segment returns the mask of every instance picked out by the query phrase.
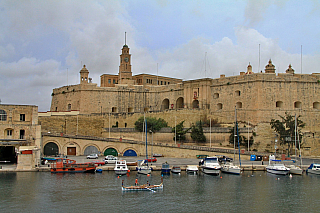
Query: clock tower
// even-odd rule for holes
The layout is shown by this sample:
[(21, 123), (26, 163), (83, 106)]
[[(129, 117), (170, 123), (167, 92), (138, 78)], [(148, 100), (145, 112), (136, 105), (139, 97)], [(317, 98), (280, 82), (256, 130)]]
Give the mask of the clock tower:
[(122, 84), (126, 82), (128, 80), (132, 80), (131, 63), (131, 54), (129, 54), (129, 48), (126, 44), (126, 41), (125, 44), (122, 49), (122, 53), (120, 56), (119, 76), (119, 83)]

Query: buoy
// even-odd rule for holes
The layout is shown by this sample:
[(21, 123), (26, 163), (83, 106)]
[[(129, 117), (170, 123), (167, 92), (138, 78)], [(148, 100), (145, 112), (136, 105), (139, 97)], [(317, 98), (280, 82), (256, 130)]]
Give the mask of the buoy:
[(130, 172), (129, 168), (128, 170), (128, 174)]
[(292, 178), (292, 174), (290, 174), (289, 177)]
[(119, 179), (119, 175), (117, 178)]
[(222, 176), (220, 176), (220, 179), (222, 179)]
[(151, 174), (147, 174), (148, 178), (150, 175)]

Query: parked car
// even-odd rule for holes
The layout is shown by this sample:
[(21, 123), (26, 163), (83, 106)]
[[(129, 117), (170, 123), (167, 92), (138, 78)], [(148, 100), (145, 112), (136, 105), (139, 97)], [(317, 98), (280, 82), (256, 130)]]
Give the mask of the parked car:
[(150, 157), (152, 158), (145, 159), (145, 161), (152, 162), (156, 162), (158, 160), (154, 157)]
[(112, 163), (116, 163), (116, 162), (118, 158), (112, 155), (107, 155), (103, 161), (106, 163), (104, 164)]
[(221, 162), (225, 162), (223, 163), (228, 162), (232, 162), (233, 160), (233, 158), (230, 158), (226, 156), (220, 155), (218, 156), (216, 157), (218, 157), (218, 161)]
[(98, 159), (98, 154), (91, 154), (86, 157), (88, 159)]

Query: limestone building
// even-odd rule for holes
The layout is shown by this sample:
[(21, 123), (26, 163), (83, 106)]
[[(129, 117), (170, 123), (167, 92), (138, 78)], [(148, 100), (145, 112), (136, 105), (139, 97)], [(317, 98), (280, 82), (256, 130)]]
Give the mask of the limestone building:
[(0, 161), (10, 163), (17, 163), (17, 169), (24, 169), (29, 170), (34, 168), (38, 166), (40, 162), (41, 133), (41, 127), (38, 123), (38, 107), (29, 105), (8, 105), (0, 104)]
[[(320, 130), (319, 126), (320, 112), (320, 73), (306, 74), (296, 74), (290, 63), (287, 71), (276, 73), (276, 68), (271, 59), (265, 67), (264, 72), (254, 73), (249, 63), (247, 71), (235, 76), (227, 77), (222, 74), (216, 79), (207, 78), (183, 81), (180, 79), (146, 74), (132, 75), (132, 60), (128, 45), (124, 44), (122, 50), (118, 75), (102, 74), (100, 78), (100, 86), (90, 81), (89, 72), (85, 64), (80, 72), (80, 84), (61, 87), (54, 89), (52, 95), (51, 112), (72, 111), (77, 111), (81, 114), (110, 114), (119, 116), (147, 112), (152, 113), (171, 112), (175, 115), (187, 117), (188, 111), (201, 110), (208, 118), (212, 118), (223, 124), (232, 124), (234, 120), (234, 112), (236, 107), (239, 121), (254, 127), (257, 134), (256, 139), (267, 146), (275, 140), (269, 124), (272, 118), (279, 119), (278, 115), (282, 115), (286, 112), (302, 116), (302, 120), (306, 123), (305, 132), (305, 147), (314, 147), (318, 147)], [(133, 127), (133, 122), (130, 123), (129, 127)], [(173, 126), (172, 120), (169, 125)], [(196, 119), (191, 121), (195, 123)]]

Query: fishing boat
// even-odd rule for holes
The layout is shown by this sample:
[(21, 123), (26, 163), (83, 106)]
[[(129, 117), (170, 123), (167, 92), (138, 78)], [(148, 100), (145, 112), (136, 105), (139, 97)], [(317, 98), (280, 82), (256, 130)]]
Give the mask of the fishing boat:
[(124, 180), (122, 180), (122, 191), (149, 191), (156, 192), (154, 191), (163, 189), (163, 180), (161, 177), (161, 183), (158, 185), (150, 185), (149, 183), (141, 185), (131, 186), (124, 186), (123, 184)]
[(129, 171), (125, 160), (117, 160), (115, 165), (114, 172), (115, 170), (115, 174), (119, 175), (123, 175), (128, 173), (128, 171)]
[(311, 164), (308, 168), (307, 171), (308, 175), (309, 173), (312, 174), (320, 175), (320, 164), (313, 164), (315, 163)]
[(51, 164), (51, 172), (54, 173), (94, 173), (96, 170), (96, 165), (93, 163), (76, 163), (76, 161), (74, 160), (62, 158), (56, 158), (56, 161)]
[(146, 160), (138, 160), (138, 167), (137, 165), (136, 169), (139, 174), (144, 174), (146, 175), (151, 174), (152, 169), (151, 168), (148, 164), (148, 157), (147, 140), (147, 121), (145, 118), (145, 128), (146, 144)]
[(198, 166), (196, 165), (188, 165), (187, 164), (186, 169), (187, 174), (197, 174), (198, 172)]
[(241, 171), (241, 168), (238, 166), (237, 166), (230, 162), (226, 162), (228, 163), (223, 164), (221, 168), (221, 172), (227, 173), (240, 175)]
[(220, 173), (221, 167), (220, 165), (217, 157), (208, 157), (204, 159), (203, 158), (201, 169), (202, 167), (202, 172), (206, 174), (215, 175), (219, 175)]
[(161, 173), (164, 174), (170, 174), (171, 169), (170, 168), (169, 164), (166, 162), (162, 164)]
[(181, 167), (179, 166), (173, 166), (171, 170), (172, 173), (179, 174), (181, 173)]

